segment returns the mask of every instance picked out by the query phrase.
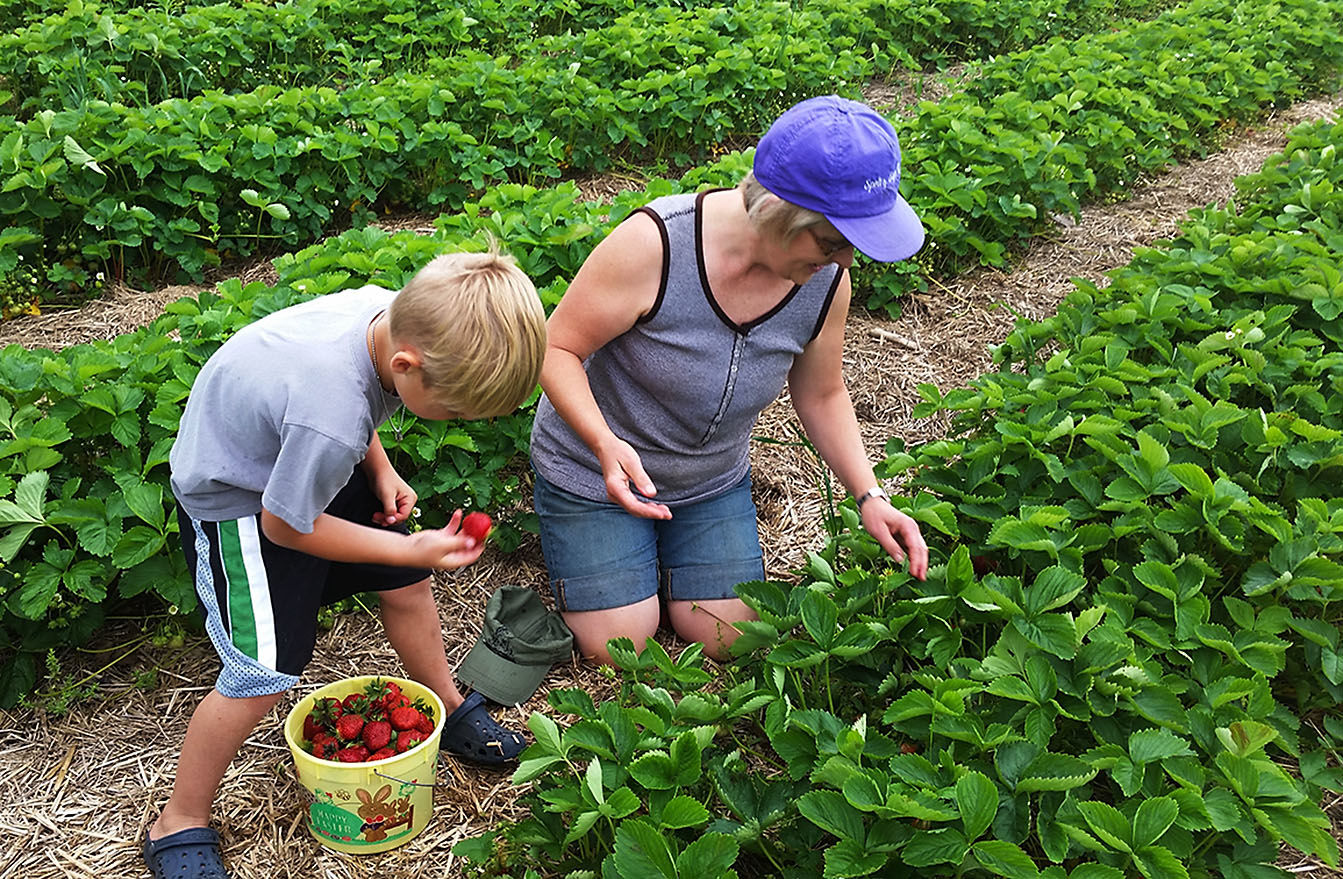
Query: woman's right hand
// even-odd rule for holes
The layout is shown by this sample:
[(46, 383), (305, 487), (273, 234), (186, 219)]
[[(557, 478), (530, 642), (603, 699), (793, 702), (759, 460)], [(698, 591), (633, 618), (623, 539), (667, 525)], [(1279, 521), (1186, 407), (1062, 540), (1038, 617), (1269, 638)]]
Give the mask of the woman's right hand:
[(597, 455), (602, 468), (608, 498), (631, 514), (638, 517), (664, 520), (672, 518), (672, 513), (666, 505), (651, 500), (656, 494), (656, 487), (644, 470), (638, 452), (627, 442), (614, 436), (598, 450)]

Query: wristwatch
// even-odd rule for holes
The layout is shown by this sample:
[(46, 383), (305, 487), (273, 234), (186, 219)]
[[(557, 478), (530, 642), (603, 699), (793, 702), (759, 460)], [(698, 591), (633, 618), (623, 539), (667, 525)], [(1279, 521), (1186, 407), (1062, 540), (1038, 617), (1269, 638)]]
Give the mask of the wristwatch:
[(856, 497), (856, 503), (857, 507), (860, 511), (864, 503), (870, 498), (877, 497), (887, 500), (889, 502), (890, 498), (886, 491), (878, 485), (870, 489), (861, 495)]

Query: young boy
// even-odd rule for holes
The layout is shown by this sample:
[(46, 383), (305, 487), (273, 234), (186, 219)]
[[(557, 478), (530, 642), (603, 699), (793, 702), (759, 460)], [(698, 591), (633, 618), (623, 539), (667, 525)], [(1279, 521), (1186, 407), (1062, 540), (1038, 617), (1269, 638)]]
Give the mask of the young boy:
[(492, 252), (441, 255), (416, 274), (400, 293), (372, 287), (335, 293), (273, 313), (238, 332), (209, 359), (193, 385), (170, 461), (183, 544), (206, 615), (206, 628), (223, 662), (218, 681), (193, 714), (183, 744), (172, 795), (145, 838), (143, 855), (154, 876), (227, 877), (209, 819), (216, 788), (246, 737), (287, 691), (311, 657), (319, 606), (364, 591), (380, 591), (383, 627), (408, 676), (434, 689), (448, 710), (441, 746), (477, 762), (500, 763), (514, 759), (526, 742), (493, 722), (477, 694), (464, 701), (448, 665), (431, 584), (431, 568), (455, 569), (475, 561), (484, 548), (460, 532), (460, 509), (443, 529), (408, 533), (404, 523), (416, 504), (415, 491), (393, 470), (376, 431), (398, 405), (426, 419), (482, 418), (512, 412), (536, 387), (545, 349), (545, 316), (534, 286), (511, 258)]

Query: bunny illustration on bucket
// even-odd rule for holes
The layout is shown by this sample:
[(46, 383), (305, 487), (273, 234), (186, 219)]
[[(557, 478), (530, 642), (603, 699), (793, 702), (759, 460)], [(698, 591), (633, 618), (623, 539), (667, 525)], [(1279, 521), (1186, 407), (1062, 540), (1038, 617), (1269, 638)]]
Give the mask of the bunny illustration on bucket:
[(409, 798), (404, 797), (388, 802), (392, 790), (390, 784), (385, 784), (372, 795), (365, 789), (356, 789), (356, 795), (361, 804), (357, 810), (357, 814), (364, 822), (361, 831), (364, 839), (370, 842), (378, 842), (387, 838), (389, 830), (404, 825), (410, 826), (413, 822), (413, 807)]

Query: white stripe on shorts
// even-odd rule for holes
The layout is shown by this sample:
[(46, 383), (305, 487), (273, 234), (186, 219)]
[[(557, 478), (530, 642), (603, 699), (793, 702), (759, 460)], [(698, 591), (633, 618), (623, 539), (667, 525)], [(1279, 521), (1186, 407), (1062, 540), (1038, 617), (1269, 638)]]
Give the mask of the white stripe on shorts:
[(257, 661), (266, 668), (275, 669), (278, 663), (274, 613), (271, 601), (267, 573), (262, 559), (260, 540), (256, 517), (246, 516), (236, 520), (238, 526), (240, 549), (250, 589), (250, 597), (257, 638)]

